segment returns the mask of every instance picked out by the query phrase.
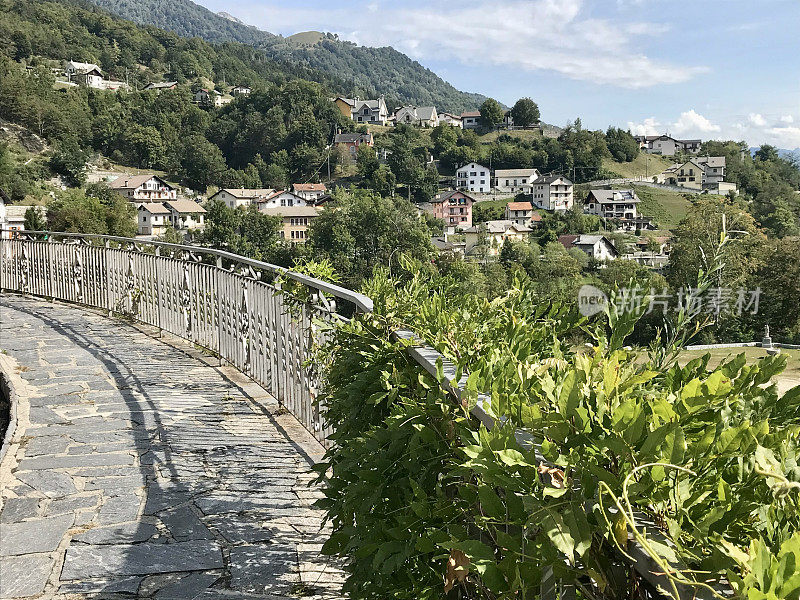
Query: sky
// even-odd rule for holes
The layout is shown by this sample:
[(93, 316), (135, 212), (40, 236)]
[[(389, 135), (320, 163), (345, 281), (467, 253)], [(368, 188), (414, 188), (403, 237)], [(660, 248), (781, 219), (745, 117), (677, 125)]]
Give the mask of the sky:
[(432, 70), (460, 90), (483, 93), (511, 106), (519, 97), (531, 97), (539, 104), (543, 121), (560, 126), (580, 116), (583, 125), (594, 129), (617, 125), (638, 134), (668, 134), (681, 138), (746, 140), (752, 147), (765, 143), (788, 149), (800, 148), (800, 0), (423, 0), (350, 2), (270, 0), (198, 0), (212, 11), (225, 11), (253, 26), (284, 36), (307, 30), (331, 32), (345, 39), (367, 46), (392, 46)]

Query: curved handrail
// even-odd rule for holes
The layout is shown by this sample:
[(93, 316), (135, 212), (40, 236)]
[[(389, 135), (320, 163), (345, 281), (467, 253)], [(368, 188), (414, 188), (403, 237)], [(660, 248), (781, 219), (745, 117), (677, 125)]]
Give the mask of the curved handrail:
[(100, 240), (106, 242), (114, 242), (137, 245), (146, 245), (159, 248), (212, 256), (219, 260), (226, 260), (253, 268), (267, 271), (287, 277), (309, 287), (350, 302), (363, 312), (368, 313), (373, 312), (373, 301), (367, 296), (340, 286), (296, 272), (284, 267), (238, 255), (227, 251), (201, 246), (176, 244), (172, 243), (98, 234), (71, 233), (67, 232), (24, 230), (9, 230), (1, 229), (2, 234), (37, 236), (45, 236), (45, 240), (52, 238), (67, 238), (79, 240)]

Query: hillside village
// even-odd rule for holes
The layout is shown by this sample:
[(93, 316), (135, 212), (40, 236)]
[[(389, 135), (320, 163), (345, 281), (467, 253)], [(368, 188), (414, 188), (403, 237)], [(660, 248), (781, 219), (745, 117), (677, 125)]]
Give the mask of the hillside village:
[[(468, 258), (479, 252), (481, 256), (498, 256), (505, 241), (523, 242), (542, 223), (542, 212), (565, 213), (575, 207), (574, 183), (561, 174), (541, 174), (537, 168), (513, 169), (492, 169), (474, 161), (456, 167), (454, 176), (445, 179), (447, 189), (438, 191), (432, 200), (418, 204), (418, 209), (443, 223), (441, 234), (432, 235), (432, 243), (441, 252), (453, 252)], [(325, 183), (295, 183), (285, 189), (265, 188), (224, 188), (204, 196), (171, 184), (156, 174), (141, 173), (133, 176), (121, 175), (107, 182), (109, 187), (135, 206), (136, 233), (146, 239), (163, 236), (168, 229), (191, 237), (204, 229), (207, 202), (220, 201), (233, 210), (255, 206), (259, 212), (281, 219), (280, 239), (294, 245), (306, 242), (310, 225), (332, 199)], [(437, 111), (436, 107), (401, 106), (389, 111), (383, 96), (373, 100), (338, 97), (330, 99), (343, 116), (357, 125), (360, 131), (348, 132), (336, 131), (331, 146), (341, 149), (344, 159), (354, 164), (362, 147), (379, 155), (369, 126), (390, 127), (401, 125), (432, 130), (440, 125), (459, 129), (479, 130), (488, 128), (478, 109), (457, 115)], [(736, 194), (736, 185), (725, 182), (725, 157), (699, 156), (702, 140), (676, 140), (667, 135), (635, 137), (641, 151), (661, 156), (685, 158), (652, 177), (652, 184), (721, 195)], [(653, 218), (638, 213), (639, 198), (633, 189), (589, 189), (583, 203), (583, 213), (598, 217), (606, 231), (631, 234), (658, 229)], [(625, 258), (659, 269), (668, 265), (667, 245), (662, 245), (657, 253), (640, 251), (637, 240), (625, 249), (617, 249), (610, 239), (600, 232), (591, 236), (567, 235), (557, 238), (567, 250), (575, 247), (597, 262)], [(126, 84), (105, 79), (97, 65), (67, 61), (61, 74), (71, 84), (112, 91), (126, 91)], [(227, 105), (237, 97), (248, 97), (253, 89), (243, 85), (231, 87), (229, 95), (199, 87), (192, 101), (209, 110)], [(508, 198), (502, 219), (473, 221), (473, 206), (483, 201), (493, 201), (500, 197)], [(501, 120), (490, 128), (509, 131), (522, 130), (545, 134), (539, 120), (515, 126), (512, 110), (504, 109)], [(0, 225), (12, 230), (23, 229), (25, 212), (9, 205), (0, 216)], [(175, 90), (178, 83), (170, 81), (148, 84), (142, 91), (156, 93)], [(332, 191), (340, 184), (329, 181)], [(381, 158), (385, 161), (388, 153), (385, 149)]]

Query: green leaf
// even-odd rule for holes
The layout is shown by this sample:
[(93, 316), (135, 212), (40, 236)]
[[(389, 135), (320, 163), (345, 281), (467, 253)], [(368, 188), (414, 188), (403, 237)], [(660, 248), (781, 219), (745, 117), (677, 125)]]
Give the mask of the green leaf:
[(483, 512), (494, 518), (502, 519), (506, 519), (506, 511), (504, 503), (489, 485), (483, 484), (478, 487), (478, 494)]
[(542, 521), (542, 529), (552, 543), (561, 553), (565, 555), (570, 563), (574, 563), (575, 541), (569, 528), (561, 514), (551, 509), (547, 509)]

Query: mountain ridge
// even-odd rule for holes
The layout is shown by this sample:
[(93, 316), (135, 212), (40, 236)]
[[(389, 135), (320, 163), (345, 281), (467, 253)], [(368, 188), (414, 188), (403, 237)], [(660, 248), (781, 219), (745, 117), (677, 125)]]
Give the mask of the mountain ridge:
[[(172, 31), (184, 37), (199, 37), (211, 42), (237, 41), (263, 50), (272, 59), (309, 67), (329, 74), (350, 83), (350, 89), (344, 90), (349, 95), (364, 97), (385, 96), (390, 104), (434, 105), (441, 110), (456, 112), (477, 108), (486, 97), (480, 94), (460, 91), (427, 68), (391, 47), (368, 47), (341, 40), (335, 34), (322, 33), (321, 38), (313, 43), (295, 43), (290, 39), (264, 31), (247, 24), (227, 13), (223, 16), (189, 0), (88, 0), (92, 3), (121, 17), (143, 25), (152, 25)], [(300, 36), (313, 32), (298, 32)]]

